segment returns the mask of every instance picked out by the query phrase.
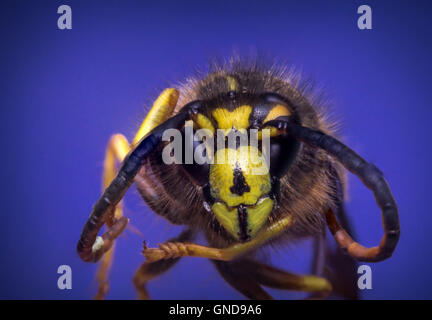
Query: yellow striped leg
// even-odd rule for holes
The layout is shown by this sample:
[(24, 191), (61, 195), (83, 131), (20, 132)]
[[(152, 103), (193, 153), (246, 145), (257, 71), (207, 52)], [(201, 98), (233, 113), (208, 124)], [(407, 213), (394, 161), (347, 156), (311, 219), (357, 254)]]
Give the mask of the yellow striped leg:
[(248, 242), (236, 244), (230, 247), (222, 249), (209, 247), (195, 244), (194, 243), (172, 242), (168, 242), (163, 244), (159, 244), (159, 248), (150, 248), (144, 247), (143, 253), (147, 261), (151, 262), (163, 259), (168, 259), (186, 256), (202, 257), (216, 260), (229, 261), (262, 245), (270, 239), (279, 235), (293, 224), (293, 220), (291, 216), (287, 216), (274, 223), (264, 230), (259, 233), (255, 238)]

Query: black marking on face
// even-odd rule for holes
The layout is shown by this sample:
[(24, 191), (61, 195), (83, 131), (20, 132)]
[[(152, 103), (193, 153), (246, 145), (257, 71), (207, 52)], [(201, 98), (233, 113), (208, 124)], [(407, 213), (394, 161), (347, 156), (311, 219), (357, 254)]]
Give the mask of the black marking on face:
[(244, 242), (250, 240), (250, 237), (248, 229), (247, 214), (247, 209), (244, 205), (240, 205), (238, 208), (238, 213), (239, 233), (239, 239)]
[(274, 175), (271, 179), (271, 185), (272, 185), (270, 194), (270, 198), (275, 201), (275, 202), (274, 206), (277, 207), (279, 206), (280, 200), (280, 180), (278, 177), (274, 177)]
[(211, 207), (215, 202), (215, 201), (211, 194), (211, 188), (209, 184), (205, 184), (202, 188), (202, 192), (204, 197), (204, 199)]
[(234, 170), (233, 185), (230, 189), (231, 193), (241, 196), (246, 192), (250, 192), (250, 188), (246, 182), (245, 178), (239, 165), (237, 161)]

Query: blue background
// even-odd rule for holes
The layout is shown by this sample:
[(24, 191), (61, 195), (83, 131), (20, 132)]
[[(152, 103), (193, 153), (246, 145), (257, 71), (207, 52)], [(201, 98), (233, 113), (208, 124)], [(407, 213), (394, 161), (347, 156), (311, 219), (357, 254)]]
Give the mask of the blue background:
[[(10, 1), (1, 3), (0, 16), (0, 145), (1, 149), (0, 298), (87, 299), (95, 293), (94, 277), (96, 265), (81, 262), (75, 251), (76, 243), (93, 204), (100, 194), (101, 173), (106, 142), (111, 134), (121, 132), (131, 139), (152, 102), (163, 88), (183, 79), (214, 56), (228, 57), (234, 49), (247, 52), (255, 50), (287, 60), (315, 81), (332, 105), (332, 112), (340, 122), (344, 142), (384, 170), (400, 209), (401, 239), (393, 257), (381, 263), (371, 264), (373, 273), (373, 289), (362, 292), (365, 299), (432, 299), (432, 257), (430, 248), (432, 217), (430, 210), (431, 170), (430, 132), (431, 122), (432, 27), (429, 22), (432, 6), (427, 1), (260, 1), (156, 1), (152, 3), (129, 1)], [(143, 235), (127, 231), (118, 242), (108, 298), (131, 299), (135, 294), (131, 281), (133, 273), (143, 259), (140, 253), (143, 238), (154, 245), (179, 232), (179, 227), (173, 227), (151, 212), (139, 198), (136, 191), (131, 189), (126, 196), (126, 214)], [(148, 289), (154, 298), (183, 299), (242, 298), (221, 280), (208, 261), (198, 258), (185, 258), (173, 269), (150, 284)], [(350, 176), (348, 208), (357, 232), (357, 239), (367, 245), (376, 245), (382, 234), (379, 213), (371, 194), (355, 177)], [(284, 269), (307, 273), (309, 250), (306, 243), (281, 249), (271, 254), (273, 261)], [(67, 3), (73, 8), (73, 30), (57, 30), (57, 7)], [(357, 6), (368, 3), (373, 10), (373, 30), (358, 30), (357, 25)], [(73, 289), (62, 291), (57, 288), (57, 267), (63, 264), (71, 265), (73, 272)], [(277, 298), (295, 298), (299, 295), (289, 292), (270, 290)]]

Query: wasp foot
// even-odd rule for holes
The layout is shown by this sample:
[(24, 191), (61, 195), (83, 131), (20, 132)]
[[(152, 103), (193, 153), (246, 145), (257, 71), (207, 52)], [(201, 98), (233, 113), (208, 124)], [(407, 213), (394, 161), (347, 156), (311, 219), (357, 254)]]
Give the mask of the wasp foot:
[(166, 242), (157, 246), (160, 248), (148, 248), (145, 244), (143, 249), (143, 253), (146, 258), (147, 262), (152, 262), (164, 259), (173, 259), (189, 255), (187, 247), (184, 243), (180, 242)]

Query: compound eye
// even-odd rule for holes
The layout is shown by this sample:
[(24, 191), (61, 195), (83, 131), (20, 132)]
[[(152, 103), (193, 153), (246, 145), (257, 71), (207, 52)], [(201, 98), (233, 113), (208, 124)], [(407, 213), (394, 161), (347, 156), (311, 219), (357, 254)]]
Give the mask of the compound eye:
[(284, 176), (292, 164), (296, 157), (300, 148), (300, 144), (299, 140), (292, 136), (286, 135), (280, 135), (272, 138), (270, 144), (270, 172), (272, 177), (280, 178)]
[[(209, 162), (211, 162), (207, 159), (211, 156), (207, 152), (206, 144), (202, 141), (190, 141), (191, 148), (188, 149), (188, 143), (183, 143), (182, 150), (182, 167), (195, 183), (200, 186), (203, 186), (207, 184), (209, 179)], [(183, 140), (185, 142), (185, 132), (183, 128), (182, 132)]]

